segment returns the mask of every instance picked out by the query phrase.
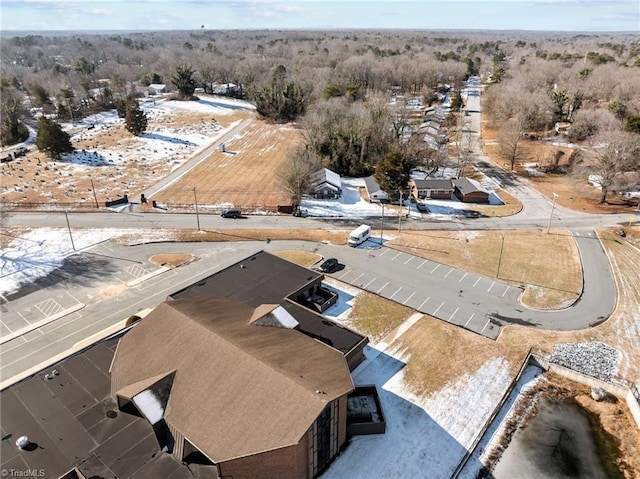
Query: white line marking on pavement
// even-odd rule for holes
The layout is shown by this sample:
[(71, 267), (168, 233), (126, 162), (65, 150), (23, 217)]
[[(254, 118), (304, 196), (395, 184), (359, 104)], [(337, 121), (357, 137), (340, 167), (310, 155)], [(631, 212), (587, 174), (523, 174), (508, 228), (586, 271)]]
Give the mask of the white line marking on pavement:
[(403, 287), (399, 287), (398, 290), (388, 299), (393, 299), (393, 298), (402, 288)]
[(351, 269), (347, 269), (347, 271), (346, 271), (341, 275), (339, 279), (341, 280), (352, 271)]
[(509, 290), (510, 288), (510, 286), (507, 286), (504, 292), (503, 292), (501, 296), (504, 297)]
[(497, 282), (493, 281), (491, 286), (488, 288), (487, 292), (491, 292), (490, 291), (492, 288), (496, 283)]
[(459, 310), (459, 306), (451, 315), (448, 321), (451, 321), (455, 315)]
[(400, 252), (390, 260), (394, 261), (397, 257), (398, 257), (402, 255), (402, 252)]
[(428, 260), (424, 260), (417, 268), (418, 269), (420, 269), (427, 261)]
[(440, 264), (437, 264), (431, 271), (430, 273), (434, 273), (440, 266)]
[(461, 279), (457, 282), (461, 283), (465, 278), (468, 274), (468, 272), (465, 272)]
[(434, 317), (440, 309), (445, 303), (446, 302), (442, 302), (434, 312), (433, 315)]
[(370, 284), (374, 282), (377, 278), (378, 277), (374, 277), (371, 281), (364, 286), (363, 285), (363, 289), (367, 289)]
[(478, 277), (478, 278), (473, 285), (473, 287), (475, 287), (481, 279), (481, 277)]
[(401, 304), (406, 305), (407, 302), (415, 295), (415, 291)]
[(484, 328), (485, 330), (488, 325), (490, 321), (491, 320), (487, 320), (487, 322), (480, 332), (480, 334), (483, 334)]
[(444, 277), (445, 278), (447, 278), (451, 273), (452, 272), (454, 271), (454, 268), (451, 268)]
[(472, 319), (474, 317), (475, 313), (472, 313), (467, 321), (464, 326), (466, 328), (469, 323)]
[(385, 251), (381, 251), (383, 252), (378, 255), (378, 256), (382, 256), (388, 252), (390, 250), (388, 249), (383, 250)]
[(424, 300), (422, 304), (416, 309), (421, 310), (422, 310), (423, 306), (429, 301), (430, 297), (429, 297), (425, 300)]
[(384, 284), (376, 293), (377, 294), (378, 294), (390, 283), (388, 282)]
[(354, 283), (364, 275), (364, 272), (362, 273), (357, 277), (353, 280)]
[(408, 260), (404, 263), (405, 265), (410, 262), (413, 258), (413, 256), (410, 256)]

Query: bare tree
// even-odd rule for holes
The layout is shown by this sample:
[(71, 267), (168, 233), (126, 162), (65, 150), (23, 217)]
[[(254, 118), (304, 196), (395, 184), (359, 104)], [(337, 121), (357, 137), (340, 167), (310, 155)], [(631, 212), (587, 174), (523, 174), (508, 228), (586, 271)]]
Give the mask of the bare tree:
[(511, 170), (513, 171), (516, 164), (526, 158), (526, 155), (522, 145), (523, 131), (522, 123), (518, 118), (513, 118), (504, 123), (504, 124), (500, 129), (497, 137), (499, 149), (499, 153), (502, 158), (509, 163)]
[(598, 137), (596, 145), (588, 154), (583, 170), (596, 182), (600, 185), (601, 191), (600, 204), (606, 203), (608, 193), (614, 188), (625, 189), (625, 176), (629, 173), (640, 173), (640, 140), (636, 134), (615, 130), (601, 133)]
[(294, 208), (298, 207), (304, 194), (308, 193), (310, 189), (310, 178), (311, 174), (320, 168), (320, 161), (316, 154), (308, 148), (304, 146), (300, 146), (288, 153), (286, 161), (282, 164), (277, 173), (282, 186), (290, 196), (292, 205)]

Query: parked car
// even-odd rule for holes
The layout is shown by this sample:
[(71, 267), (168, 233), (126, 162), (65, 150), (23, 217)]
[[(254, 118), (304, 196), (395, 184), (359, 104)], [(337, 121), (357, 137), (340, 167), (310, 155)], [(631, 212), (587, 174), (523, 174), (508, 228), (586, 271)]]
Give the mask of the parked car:
[(429, 211), (429, 210), (426, 204), (422, 203), (418, 203), (417, 206), (418, 211), (425, 213), (428, 213)]
[(226, 209), (221, 212), (221, 217), (226, 218), (233, 218), (235, 219), (241, 217), (241, 212), (240, 210), (232, 209)]
[(321, 272), (328, 273), (334, 272), (339, 266), (339, 261), (335, 258), (329, 258), (323, 262), (320, 266), (319, 269)]

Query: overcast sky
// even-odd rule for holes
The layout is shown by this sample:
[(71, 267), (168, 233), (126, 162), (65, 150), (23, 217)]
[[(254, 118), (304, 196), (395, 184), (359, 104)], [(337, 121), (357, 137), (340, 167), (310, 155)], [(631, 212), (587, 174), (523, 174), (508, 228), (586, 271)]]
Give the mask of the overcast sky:
[(403, 0), (359, 0), (351, 1), (329, 0), (54, 0), (0, 0), (1, 30), (156, 30), (217, 29), (347, 29), (351, 28), (466, 29), (593, 31), (623, 31), (640, 32), (640, 0)]

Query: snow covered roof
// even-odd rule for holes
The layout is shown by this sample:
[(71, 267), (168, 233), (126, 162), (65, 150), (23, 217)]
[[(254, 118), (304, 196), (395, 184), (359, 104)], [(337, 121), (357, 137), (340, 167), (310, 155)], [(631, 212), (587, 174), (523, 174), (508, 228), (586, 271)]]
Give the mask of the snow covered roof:
[(474, 192), (480, 192), (489, 193), (480, 183), (473, 179), (464, 177), (464, 178), (455, 179), (453, 182), (456, 188), (463, 194), (468, 194)]
[(334, 186), (339, 189), (341, 189), (341, 182), (340, 175), (326, 168), (322, 168), (312, 174), (311, 178), (311, 182), (313, 186), (315, 186), (324, 182), (328, 183)]

